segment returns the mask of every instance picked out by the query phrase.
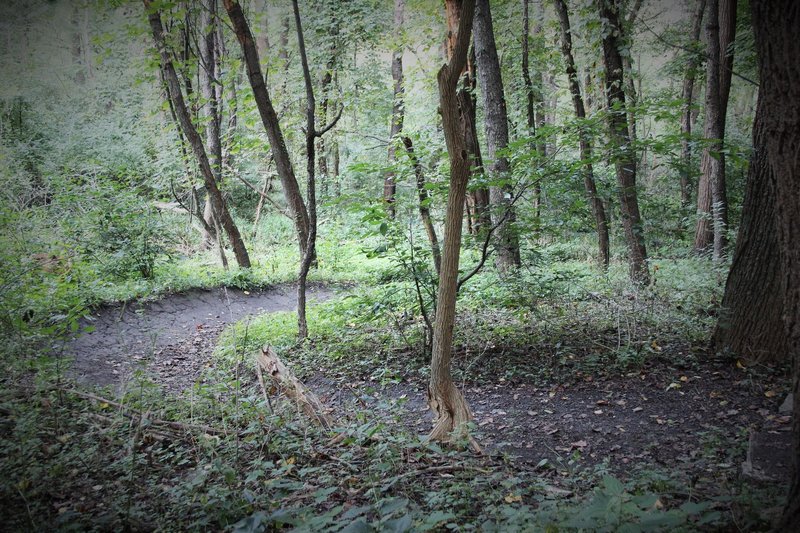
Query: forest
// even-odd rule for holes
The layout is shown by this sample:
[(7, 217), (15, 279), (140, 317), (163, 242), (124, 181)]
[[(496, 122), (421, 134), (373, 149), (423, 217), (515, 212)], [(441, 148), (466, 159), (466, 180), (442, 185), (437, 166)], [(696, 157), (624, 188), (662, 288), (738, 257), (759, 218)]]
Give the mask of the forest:
[(800, 514), (800, 2), (787, 0), (7, 0), (0, 3), (0, 333), (0, 530), (5, 531), (665, 531), (799, 531)]

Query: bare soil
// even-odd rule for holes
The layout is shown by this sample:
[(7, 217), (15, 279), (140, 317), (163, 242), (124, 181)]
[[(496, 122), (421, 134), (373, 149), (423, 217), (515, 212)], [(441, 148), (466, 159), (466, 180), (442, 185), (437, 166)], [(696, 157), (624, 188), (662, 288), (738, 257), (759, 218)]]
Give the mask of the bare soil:
[[(790, 468), (790, 416), (777, 410), (789, 389), (787, 375), (779, 369), (761, 369), (757, 374), (726, 359), (705, 358), (691, 365), (676, 363), (683, 360), (680, 354), (664, 353), (647, 361), (645, 367), (621, 375), (617, 372), (589, 376), (576, 371), (570, 379), (549, 379), (469, 383), (463, 388), (475, 417), (477, 438), (489, 453), (511, 455), (520, 463), (556, 477), (571, 475), (577, 469), (604, 464), (617, 473), (652, 468), (669, 471), (674, 479), (683, 479), (698, 491), (741, 474), (743, 463), (748, 462), (747, 475), (756, 482), (782, 485), (787, 482)], [(197, 290), (142, 304), (134, 303), (99, 308), (85, 324), (95, 325), (95, 331), (73, 338), (66, 350), (74, 357), (73, 376), (84, 383), (101, 386), (122, 384), (139, 367), (168, 392), (179, 393), (201, 377), (224, 326), (250, 315), (295, 309), (294, 287), (284, 286), (250, 293), (233, 289)], [(433, 421), (425, 397), (425, 383), (411, 379), (383, 386), (371, 381), (317, 374), (308, 383), (335, 412), (348, 413), (355, 407), (367, 408), (388, 425), (399, 423), (420, 434), (427, 434)], [(332, 290), (315, 286), (310, 295), (319, 300), (331, 297)]]

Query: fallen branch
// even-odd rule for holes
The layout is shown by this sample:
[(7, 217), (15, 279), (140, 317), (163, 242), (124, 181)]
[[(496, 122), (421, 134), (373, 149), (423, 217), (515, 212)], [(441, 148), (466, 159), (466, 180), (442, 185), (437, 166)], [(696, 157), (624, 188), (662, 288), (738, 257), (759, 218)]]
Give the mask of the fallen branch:
[(329, 416), (325, 413), (323, 405), (316, 395), (305, 387), (284, 364), (270, 345), (261, 348), (261, 353), (256, 356), (257, 365), (264, 373), (269, 374), (279, 391), (296, 402), (299, 408), (315, 423), (326, 429), (330, 429), (333, 425)]

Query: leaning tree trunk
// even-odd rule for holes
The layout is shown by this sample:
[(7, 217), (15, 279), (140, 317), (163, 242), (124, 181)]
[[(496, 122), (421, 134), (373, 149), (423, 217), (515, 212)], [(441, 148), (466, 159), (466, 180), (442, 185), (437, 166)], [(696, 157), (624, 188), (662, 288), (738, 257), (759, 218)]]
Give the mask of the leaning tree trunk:
[[(397, 158), (399, 137), (403, 129), (404, 109), (403, 65), (402, 63), (403, 47), (401, 43), (401, 38), (404, 14), (405, 0), (394, 0), (394, 30), (395, 48), (392, 54), (391, 71), (393, 82), (393, 101), (388, 152), (389, 166), (395, 165)], [(385, 174), (383, 197), (390, 218), (395, 219), (396, 172), (392, 169)]]
[(257, 49), (249, 26), (245, 18), (240, 4), (235, 0), (222, 0), (242, 50), (249, 80), (264, 128), (265, 128), (283, 190), (295, 227), (302, 256), (305, 252), (309, 237), (309, 224), (308, 215), (293, 168), (284, 137), (261, 70)]
[(751, 159), (738, 237), (731, 267), (727, 280), (720, 317), (711, 340), (716, 350), (727, 350), (752, 362), (776, 362), (786, 360), (787, 344), (783, 321), (784, 299), (784, 280), (776, 214), (775, 175), (768, 161), (767, 147), (765, 142), (763, 98), (759, 98), (753, 130), (753, 141), (754, 151)]
[(439, 242), (433, 222), (429, 206), (430, 201), (425, 178), (421, 164), (414, 151), (412, 141), (409, 137), (405, 136), (403, 142), (408, 156), (414, 169), (419, 203), (419, 212), (431, 249), (435, 269), (437, 276), (441, 274), (441, 255)]
[[(604, 269), (608, 267), (609, 261), (609, 237), (607, 220), (603, 203), (598, 194), (593, 174), (591, 138), (584, 123), (580, 123), (578, 133), (579, 137), (580, 157), (582, 162), (584, 186), (595, 220), (597, 230), (599, 255), (600, 263)], [(583, 122), (586, 118), (586, 113), (572, 51), (571, 29), (568, 12), (565, 0), (553, 0), (559, 18), (561, 29), (561, 46), (566, 65), (566, 69), (576, 117)]]
[(783, 531), (795, 531), (800, 521), (800, 156), (800, 108), (797, 104), (800, 99), (800, 41), (797, 37), (797, 29), (800, 25), (800, 4), (794, 0), (754, 0), (751, 4), (756, 47), (759, 60), (760, 96), (763, 100), (765, 112), (763, 117), (768, 160), (775, 174), (777, 197), (777, 224), (782, 255), (785, 282), (784, 321), (788, 342), (789, 355), (794, 358), (793, 385), (794, 398), (792, 427), (793, 435), (793, 464), (788, 498), (781, 521), (776, 530)]
[[(499, 60), (496, 47), (491, 12), (488, 0), (477, 0), (474, 22), (474, 43), (478, 76), (483, 99), (488, 156), (491, 163), (489, 169), (492, 181), (497, 180), (508, 182), (510, 177), (509, 159), (501, 153), (507, 148), (509, 140), (507, 114)], [(497, 226), (497, 266), (502, 273), (520, 266), (519, 240), (514, 225), (516, 218), (513, 203), (513, 188), (509, 182), (502, 185), (492, 185), (489, 190), (494, 219), (493, 227)]]
[(462, 394), (453, 382), (450, 368), (455, 314), (463, 212), (467, 186), (470, 175), (470, 157), (468, 153), (460, 116), (465, 110), (461, 106), (465, 99), (457, 96), (459, 78), (465, 67), (474, 11), (475, 0), (446, 0), (448, 10), (459, 9), (461, 15), (449, 60), (440, 70), (437, 77), (440, 95), (440, 106), (446, 143), (450, 160), (450, 180), (444, 227), (444, 242), (432, 347), (431, 374), (428, 390), (428, 402), (437, 419), (429, 438), (437, 440), (459, 440), (468, 432), (467, 425), (473, 417)]
[(619, 47), (620, 28), (618, 8), (614, 0), (597, 0), (600, 17), (608, 26), (605, 31), (602, 44), (606, 79), (605, 83), (609, 113), (609, 139), (614, 151), (614, 161), (619, 191), (622, 222), (629, 253), (630, 276), (633, 281), (643, 285), (649, 283), (649, 273), (642, 221), (639, 211), (636, 184), (636, 155), (631, 143), (627, 121), (624, 89), (624, 76)]
[[(692, 132), (693, 98), (696, 74), (700, 58), (698, 54), (690, 52), (682, 87), (682, 95), (683, 107), (681, 115), (681, 156), (680, 179), (681, 205), (684, 209), (691, 204), (691, 190), (692, 178), (690, 169), (692, 156), (690, 139)], [(691, 41), (693, 45), (699, 41), (702, 26), (703, 14), (705, 10), (706, 0), (698, 0), (693, 18)]]
[[(160, 11), (151, 8), (151, 0), (143, 0), (148, 17), (155, 44), (160, 54), (162, 68), (179, 122), (192, 148), (198, 163), (215, 212), (219, 214), (221, 224), (227, 233), (231, 243), (242, 243), (241, 235), (232, 218), (223, 199), (222, 194), (217, 185), (211, 165), (201, 138), (192, 122), (189, 112), (183, 97), (176, 72), (164, 42), (164, 34)], [(234, 253), (240, 268), (250, 268), (250, 259), (243, 244), (239, 247), (234, 246)]]
[(706, 91), (704, 137), (710, 142), (704, 149), (701, 161), (701, 176), (698, 191), (698, 213), (700, 217), (697, 224), (695, 235), (695, 250), (699, 252), (707, 251), (712, 246), (714, 258), (719, 260), (723, 254), (726, 243), (727, 213), (727, 200), (725, 178), (725, 159), (723, 147), (727, 107), (731, 82), (733, 56), (730, 47), (735, 36), (736, 6), (735, 0), (709, 0), (706, 24), (708, 46), (706, 76)]

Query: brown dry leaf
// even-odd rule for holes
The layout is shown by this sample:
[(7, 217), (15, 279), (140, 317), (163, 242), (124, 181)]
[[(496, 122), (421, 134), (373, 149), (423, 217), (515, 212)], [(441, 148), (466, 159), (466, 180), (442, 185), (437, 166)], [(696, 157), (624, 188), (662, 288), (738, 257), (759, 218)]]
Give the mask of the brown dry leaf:
[(772, 398), (778, 395), (777, 394), (774, 390), (768, 390), (763, 394), (768, 398)]
[(587, 441), (583, 440), (580, 440), (572, 443), (571, 444), (572, 447), (581, 448), (581, 449), (587, 447), (588, 445)]
[(685, 383), (689, 381), (689, 378), (686, 376), (681, 376), (679, 379), (680, 381)]
[(596, 405), (600, 406), (601, 405), (607, 405), (610, 403), (606, 400), (602, 399), (601, 400), (597, 400)]
[(516, 494), (510, 493), (504, 497), (504, 501), (507, 503), (521, 502), (522, 500), (522, 496)]

